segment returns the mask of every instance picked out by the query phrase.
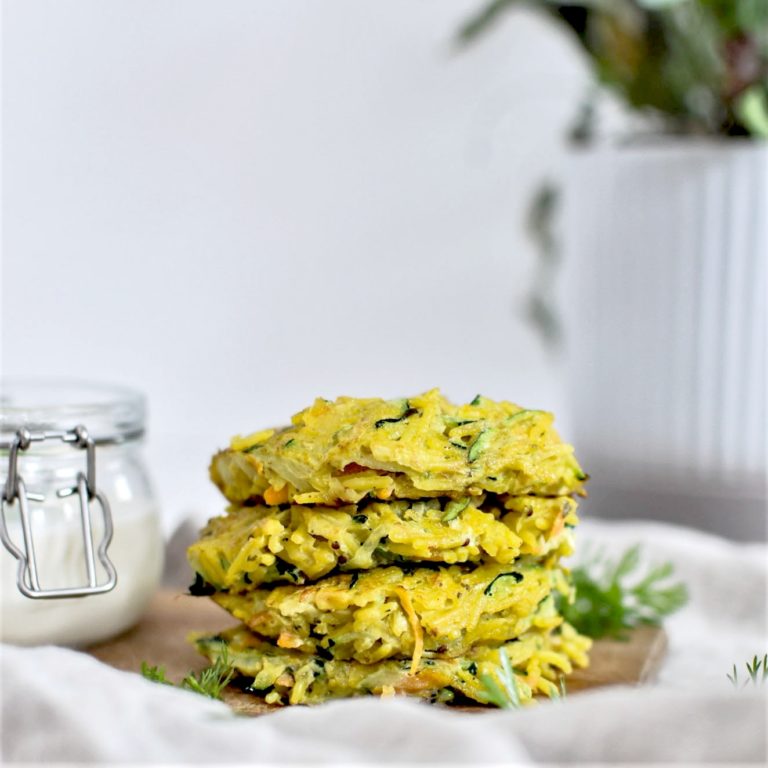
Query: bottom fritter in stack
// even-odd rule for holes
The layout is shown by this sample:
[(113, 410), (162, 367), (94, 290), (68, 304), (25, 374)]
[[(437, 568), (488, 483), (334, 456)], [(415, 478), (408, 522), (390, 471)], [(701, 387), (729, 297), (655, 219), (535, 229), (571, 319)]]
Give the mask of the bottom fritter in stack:
[(237, 438), (213, 459), (211, 476), (232, 505), (225, 516), (212, 519), (187, 554), (197, 576), (194, 592), (208, 594), (243, 624), (214, 636), (195, 639), (199, 651), (213, 661), (225, 659), (244, 687), (273, 703), (305, 704), (347, 696), (408, 694), (443, 702), (466, 700), (489, 703), (489, 683), (511, 666), (516, 698), (525, 703), (536, 693), (556, 695), (563, 676), (586, 664), (590, 642), (561, 619), (557, 605), (573, 595), (561, 558), (572, 553), (572, 528), (577, 524), (575, 495), (582, 494), (585, 477), (568, 446), (555, 433), (550, 414), (480, 397), (456, 407), (435, 390), (406, 400), (355, 399), (321, 400), (293, 417), (291, 426)]

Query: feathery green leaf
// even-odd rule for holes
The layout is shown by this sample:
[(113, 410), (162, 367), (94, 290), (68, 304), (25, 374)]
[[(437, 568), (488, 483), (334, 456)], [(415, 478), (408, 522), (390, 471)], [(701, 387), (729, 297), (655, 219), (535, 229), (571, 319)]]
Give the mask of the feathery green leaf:
[(765, 683), (768, 678), (768, 654), (765, 654), (762, 659), (755, 655), (752, 660), (745, 663), (748, 677), (740, 682), (738, 671), (736, 665), (733, 665), (731, 673), (725, 674), (735, 688), (743, 688), (750, 684), (755, 685), (761, 685)]
[[(178, 687), (216, 699), (220, 699), (222, 690), (227, 686), (234, 676), (234, 670), (229, 666), (226, 649), (222, 653), (211, 666), (205, 668), (198, 673), (190, 672), (184, 677)], [(167, 679), (164, 666), (150, 666), (146, 661), (142, 661), (141, 668), (141, 673), (146, 679), (159, 683), (174, 686), (173, 682)]]
[(517, 682), (506, 648), (499, 648), (500, 665), (495, 667), (491, 673), (481, 673), (478, 677), (483, 686), (487, 703), (493, 704), (500, 708), (519, 708), (521, 705)]
[(605, 559), (602, 550), (584, 565), (574, 568), (572, 574), (575, 596), (573, 603), (559, 597), (559, 609), (564, 618), (581, 633), (593, 638), (605, 637), (624, 638), (628, 629), (644, 624), (659, 625), (662, 619), (682, 607), (688, 600), (687, 590), (683, 583), (663, 584), (672, 574), (674, 569), (670, 562), (651, 567), (644, 576), (633, 584), (628, 579), (641, 568), (641, 551), (638, 544), (628, 549), (615, 563)]

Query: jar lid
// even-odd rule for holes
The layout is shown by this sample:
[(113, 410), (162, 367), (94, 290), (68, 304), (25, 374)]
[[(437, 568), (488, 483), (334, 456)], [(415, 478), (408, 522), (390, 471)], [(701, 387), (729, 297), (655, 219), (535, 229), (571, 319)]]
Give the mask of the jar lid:
[(95, 444), (119, 443), (140, 438), (143, 434), (146, 412), (145, 399), (140, 392), (126, 387), (73, 380), (4, 378), (0, 382), (0, 447), (5, 448), (12, 442), (17, 431), (24, 428), (32, 432), (51, 432), (72, 430), (76, 425), (85, 424)]

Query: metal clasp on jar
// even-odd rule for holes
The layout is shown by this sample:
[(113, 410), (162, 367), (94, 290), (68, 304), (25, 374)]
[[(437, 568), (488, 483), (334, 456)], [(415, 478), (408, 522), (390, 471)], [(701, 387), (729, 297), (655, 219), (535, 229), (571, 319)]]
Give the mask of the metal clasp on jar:
[[(113, 525), (109, 504), (106, 498), (96, 487), (95, 444), (84, 426), (80, 425), (69, 431), (53, 431), (33, 433), (25, 429), (19, 429), (9, 448), (8, 474), (0, 500), (0, 538), (4, 546), (19, 562), (16, 581), (19, 590), (26, 596), (32, 598), (55, 598), (78, 597), (109, 592), (117, 585), (116, 569), (106, 554), (113, 535)], [(25, 451), (34, 443), (40, 443), (49, 440), (59, 440), (86, 451), (86, 473), (79, 472), (74, 486), (62, 488), (56, 492), (59, 498), (78, 495), (88, 585), (49, 589), (42, 588), (40, 584), (30, 516), (28, 507), (29, 501), (44, 502), (45, 496), (28, 492), (18, 469), (18, 453)], [(8, 532), (6, 521), (6, 508), (18, 503), (23, 541), (23, 551), (13, 542)], [(93, 501), (99, 502), (105, 530), (94, 555), (94, 539), (90, 506)], [(106, 572), (108, 581), (98, 583), (96, 569), (96, 556)]]

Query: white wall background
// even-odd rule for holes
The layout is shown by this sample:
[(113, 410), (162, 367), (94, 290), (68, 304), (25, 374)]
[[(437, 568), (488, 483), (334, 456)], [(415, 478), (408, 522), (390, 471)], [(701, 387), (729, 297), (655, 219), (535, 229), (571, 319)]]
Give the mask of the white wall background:
[(168, 524), (190, 509), (207, 516), (222, 506), (206, 479), (207, 457), (232, 434), (281, 421), (319, 395), (402, 395), (439, 385), (455, 399), (484, 394), (556, 410), (567, 436), (568, 420), (557, 367), (521, 314), (536, 258), (521, 225), (532, 190), (545, 175), (557, 175), (564, 156), (562, 136), (587, 85), (587, 70), (568, 38), (525, 11), (511, 15), (494, 35), (460, 55), (451, 49), (452, 32), (479, 3), (466, 0), (7, 0), (3, 4), (3, 147), (2, 368), (5, 375), (74, 375), (134, 385), (148, 393), (151, 411), (148, 451)]

